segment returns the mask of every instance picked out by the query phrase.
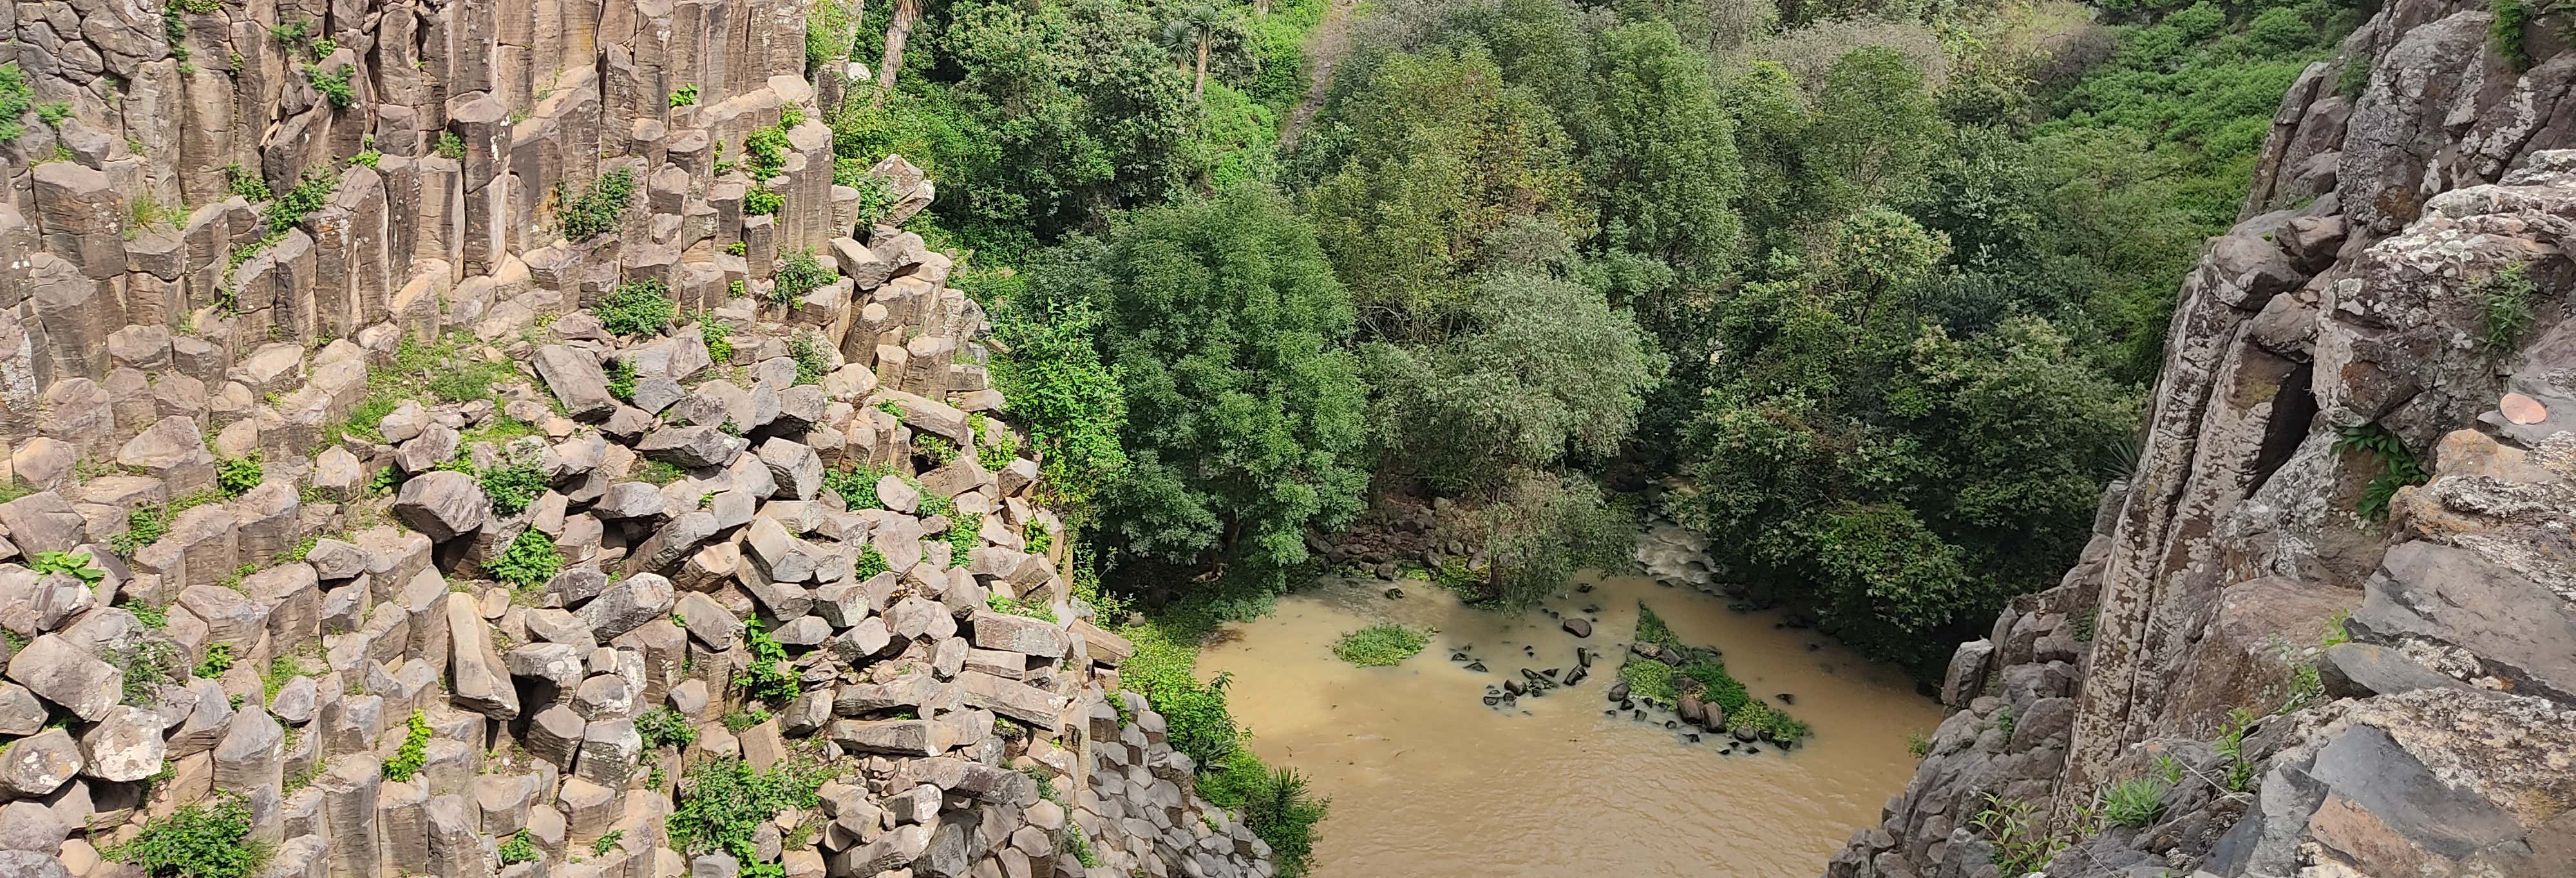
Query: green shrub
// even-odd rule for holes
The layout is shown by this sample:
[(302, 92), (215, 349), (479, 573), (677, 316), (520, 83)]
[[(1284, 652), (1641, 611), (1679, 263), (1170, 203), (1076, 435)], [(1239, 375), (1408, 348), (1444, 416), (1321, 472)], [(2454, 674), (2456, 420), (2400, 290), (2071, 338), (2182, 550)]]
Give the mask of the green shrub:
[(548, 489), (548, 481), (545, 474), (534, 466), (522, 464), (491, 467), (481, 472), (478, 481), (492, 504), (495, 512), (505, 516), (515, 515), (524, 510)]
[(773, 126), (753, 131), (744, 141), (744, 168), (755, 183), (764, 182), (782, 173), (785, 166), (784, 151), (790, 144), (783, 128)]
[(74, 576), (89, 585), (96, 585), (102, 581), (105, 575), (104, 571), (94, 566), (92, 556), (86, 553), (75, 553), (49, 550), (37, 552), (31, 560), (31, 568), (38, 574), (59, 573)]
[(185, 804), (169, 817), (147, 821), (140, 832), (130, 841), (110, 847), (104, 853), (109, 859), (137, 866), (156, 878), (247, 878), (268, 862), (271, 846), (250, 836), (251, 812), (241, 795), (228, 791), (219, 791), (213, 801)]
[(228, 672), (235, 664), (231, 643), (217, 642), (207, 646), (205, 657), (194, 670), (194, 675), (201, 678), (217, 678)]
[(727, 322), (702, 315), (699, 323), (701, 338), (707, 348), (712, 361), (720, 365), (730, 361), (734, 349), (729, 339), (732, 326)]
[(973, 513), (960, 513), (951, 518), (944, 539), (951, 548), (950, 565), (958, 567), (966, 566), (970, 552), (981, 545), (979, 533), (983, 516)]
[(41, 122), (50, 127), (58, 129), (73, 116), (70, 102), (56, 101), (37, 105), (36, 110)]
[(997, 472), (1008, 467), (1011, 462), (1017, 458), (1018, 438), (1005, 426), (989, 417), (978, 416), (969, 422), (976, 426), (977, 441), (976, 446), (978, 463), (986, 470)]
[(754, 188), (745, 193), (742, 208), (743, 215), (748, 216), (774, 215), (783, 209), (783, 196), (766, 188)]
[(2493, 354), (2510, 350), (2530, 327), (2536, 316), (2533, 301), (2536, 290), (2524, 264), (2508, 265), (2474, 287), (2482, 313), (2483, 333), (2480, 341), (2482, 348)]
[(24, 135), (22, 117), (33, 105), (32, 87), (27, 83), (22, 69), (16, 63), (0, 64), (0, 143), (13, 142)]
[(1060, 847), (1063, 852), (1070, 855), (1086, 869), (1098, 869), (1103, 862), (1093, 848), (1086, 833), (1079, 825), (1069, 824), (1064, 831), (1064, 835)]
[(405, 740), (399, 747), (395, 755), (382, 765), (382, 774), (385, 779), (396, 781), (408, 781), (424, 767), (426, 756), (426, 746), (433, 733), (422, 710), (415, 709), (410, 716)]
[(331, 107), (337, 110), (347, 110), (355, 103), (356, 95), (352, 80), (356, 67), (349, 65), (342, 65), (329, 71), (324, 71), (317, 65), (307, 64), (303, 70), (312, 86), (324, 97)]
[(725, 254), (740, 257), (747, 255), (747, 241), (735, 240), (724, 245), (722, 250)]
[(273, 233), (281, 235), (303, 221), (308, 215), (325, 207), (339, 182), (335, 175), (317, 169), (310, 171), (293, 187), (277, 196), (270, 204), (264, 216), (268, 229)]
[(1640, 658), (1630, 658), (1619, 667), (1617, 676), (1629, 684), (1631, 696), (1640, 701), (1659, 706), (1671, 706), (1678, 701), (1679, 691), (1674, 681), (1675, 670), (1662, 662)]
[(783, 305), (792, 303), (809, 292), (832, 283), (835, 274), (823, 269), (814, 253), (801, 252), (788, 255), (782, 259), (773, 277), (775, 283), (770, 296), (772, 302)]
[(500, 864), (505, 865), (533, 862), (539, 858), (539, 852), (533, 841), (529, 831), (523, 828), (500, 844), (497, 851)]
[(563, 558), (552, 539), (542, 532), (530, 529), (521, 533), (486, 570), (496, 580), (523, 589), (546, 583), (561, 570)]
[(1304, 778), (1292, 769), (1281, 767), (1270, 770), (1247, 772), (1254, 780), (1241, 787), (1232, 807), (1241, 807), (1245, 824), (1272, 848), (1278, 875), (1302, 876), (1311, 865), (1314, 826), (1328, 814), (1329, 800), (1313, 794)]
[(660, 280), (646, 279), (624, 283), (605, 294), (593, 309), (607, 331), (620, 335), (639, 335), (657, 333), (672, 322), (676, 315), (676, 306), (669, 295), (667, 286)]
[(227, 498), (236, 498), (260, 484), (264, 477), (260, 452), (254, 452), (244, 457), (223, 459), (218, 462), (216, 478), (219, 491)]
[(617, 846), (623, 835), (623, 829), (614, 829), (604, 834), (593, 842), (591, 854), (595, 857), (602, 857)]
[(929, 461), (931, 468), (945, 466), (956, 458), (959, 452), (958, 447), (946, 437), (924, 432), (916, 432), (912, 438), (913, 452), (915, 456)]
[(684, 84), (674, 89), (668, 98), (669, 105), (672, 109), (695, 105), (699, 99), (699, 87), (694, 84)]
[(828, 471), (824, 477), (824, 486), (840, 496), (850, 511), (885, 508), (876, 490), (877, 481), (892, 471), (885, 467), (865, 467)]
[(1332, 645), (1332, 651), (1339, 658), (1359, 667), (1394, 666), (1418, 653), (1428, 644), (1427, 633), (1414, 628), (1390, 623), (1379, 623), (1345, 634)]
[(739, 759), (704, 760), (691, 767), (675, 808), (665, 822), (670, 845), (688, 855), (724, 851), (741, 863), (741, 878), (781, 878), (785, 872), (777, 862), (762, 859), (754, 837), (760, 827), (785, 809), (812, 809), (817, 803), (814, 791), (830, 776), (794, 762), (782, 763), (765, 772), (755, 771), (747, 762)]
[(796, 675), (779, 667), (788, 659), (783, 647), (757, 618), (745, 621), (745, 635), (752, 659), (744, 684), (746, 696), (775, 702), (795, 698), (801, 691), (801, 684)]
[(817, 333), (798, 333), (790, 342), (789, 353), (796, 365), (795, 385), (819, 385), (830, 370), (830, 358), (834, 351)]
[(2164, 810), (2163, 797), (2170, 785), (2165, 779), (2154, 777), (2140, 777), (2112, 784), (2103, 790), (2098, 805), (2099, 814), (2115, 825), (2130, 828), (2143, 828), (2155, 822)]
[(236, 162), (226, 166), (223, 170), (226, 180), (227, 190), (231, 193), (252, 202), (268, 201), (272, 196), (271, 189), (259, 173), (245, 169), (240, 163)]
[[(123, 673), (120, 703), (137, 707), (149, 707), (158, 704), (160, 686), (178, 681), (173, 674), (183, 665), (174, 642), (165, 638), (141, 637), (122, 645), (102, 644), (100, 658)], [(128, 606), (138, 620), (155, 629), (166, 628), (166, 610), (141, 605)]]
[(453, 132), (441, 131), (434, 142), (434, 153), (440, 157), (452, 160), (462, 160), (464, 156), (464, 144), (460, 137)]
[(890, 564), (874, 545), (870, 544), (862, 548), (859, 556), (854, 563), (854, 574), (857, 580), (862, 582), (890, 570)]
[(2535, 10), (2523, 0), (2490, 0), (2489, 7), (2491, 14), (2489, 37), (2495, 51), (2506, 59), (2516, 72), (2527, 71), (2534, 61), (2522, 44), (2525, 28), (2535, 16)]
[(605, 363), (605, 371), (607, 379), (606, 387), (613, 397), (623, 402), (632, 403), (637, 377), (633, 364), (622, 358), (612, 358)]
[(369, 168), (377, 168), (381, 162), (382, 151), (374, 149), (365, 149), (351, 156), (348, 161), (354, 165), (362, 165)]
[(618, 168), (591, 181), (581, 195), (573, 196), (564, 184), (558, 184), (559, 218), (563, 233), (568, 240), (578, 243), (588, 241), (618, 229), (634, 200), (636, 185), (632, 172), (625, 168)]
[(676, 710), (666, 705), (637, 716), (636, 728), (646, 747), (651, 748), (664, 746), (687, 747), (697, 739), (697, 730), (685, 717)]
[(2429, 480), (2429, 472), (2400, 437), (2375, 422), (2341, 430), (2334, 446), (2336, 451), (2356, 451), (2375, 457), (2381, 465), (2381, 472), (2366, 483), (2355, 508), (2356, 513), (2368, 520), (2381, 521), (2387, 519), (2389, 504), (2400, 487), (2422, 484)]

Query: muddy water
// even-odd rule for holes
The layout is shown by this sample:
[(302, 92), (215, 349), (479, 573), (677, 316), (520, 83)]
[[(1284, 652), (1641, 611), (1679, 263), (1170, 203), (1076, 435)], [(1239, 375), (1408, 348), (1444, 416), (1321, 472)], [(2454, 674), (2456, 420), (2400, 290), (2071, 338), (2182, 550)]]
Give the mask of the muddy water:
[[(1383, 598), (1384, 582), (1329, 582), (1282, 599), (1275, 614), (1241, 626), (1199, 660), (1202, 674), (1232, 673), (1231, 701), (1260, 756), (1302, 770), (1333, 803), (1317, 844), (1315, 878), (1446, 878), (1450, 876), (1745, 876), (1812, 876), (1855, 828), (1875, 822), (1882, 803), (1903, 788), (1914, 767), (1905, 738), (1937, 726), (1941, 711), (1896, 670), (1869, 664), (1815, 633), (1775, 628), (1772, 614), (1730, 612), (1720, 598), (1634, 576), (1587, 576), (1592, 592), (1564, 594), (1548, 606), (1597, 620), (1592, 638), (1578, 641), (1544, 613), (1500, 614), (1470, 609), (1427, 583), (1406, 582), (1402, 600)], [(1604, 689), (1633, 630), (1638, 599), (1646, 600), (1685, 643), (1715, 646), (1754, 694), (1794, 693), (1793, 715), (1814, 725), (1816, 736), (1796, 751), (1720, 755), (1716, 737), (1691, 745), (1661, 723), (1604, 716)], [(1397, 667), (1361, 669), (1336, 660), (1328, 646), (1344, 632), (1386, 620), (1439, 629), (1428, 649)], [(1503, 711), (1482, 704), (1482, 693), (1522, 668), (1572, 667), (1577, 643), (1607, 652), (1587, 681)], [(1490, 673), (1470, 672), (1448, 658), (1461, 647), (1487, 663)]]

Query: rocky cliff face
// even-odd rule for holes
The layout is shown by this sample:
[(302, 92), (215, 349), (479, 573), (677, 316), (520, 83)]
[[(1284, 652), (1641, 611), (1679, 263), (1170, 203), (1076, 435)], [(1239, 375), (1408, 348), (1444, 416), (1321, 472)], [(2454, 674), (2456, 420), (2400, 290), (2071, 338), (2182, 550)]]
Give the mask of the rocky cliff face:
[(2576, 508), (2576, 321), (2568, 320), (2576, 191), (2576, 62), (2548, 18), (2523, 27), (2521, 71), (2492, 38), (2486, 4), (2396, 0), (2350, 37), (2340, 58), (2312, 66), (2285, 96), (2241, 224), (2218, 239), (2182, 287), (2137, 469), (2107, 493), (2089, 547), (2058, 588), (2014, 601), (1988, 637), (1958, 650), (1944, 690), (1951, 713), (1912, 784), (1828, 866), (1829, 876), (2153, 875), (2576, 875)]
[[(802, 2), (563, 3), (549, 0), (0, 3), (0, 62), (22, 70), (36, 107), (0, 151), (0, 481), (14, 498), (0, 503), (0, 877), (140, 878), (114, 851), (148, 822), (197, 804), (238, 803), (275, 876), (975, 876), (1273, 874), (1268, 849), (1233, 816), (1192, 794), (1193, 765), (1164, 742), (1162, 720), (1115, 683), (1128, 647), (1067, 593), (1059, 522), (1032, 490), (1038, 476), (985, 377), (981, 309), (945, 282), (951, 261), (898, 226), (929, 203), (934, 186), (903, 160), (836, 169), (823, 112), (844, 87), (834, 58), (819, 92), (806, 81)], [(716, 840), (674, 831), (668, 816), (736, 762), (829, 777), (808, 801), (736, 817)]]

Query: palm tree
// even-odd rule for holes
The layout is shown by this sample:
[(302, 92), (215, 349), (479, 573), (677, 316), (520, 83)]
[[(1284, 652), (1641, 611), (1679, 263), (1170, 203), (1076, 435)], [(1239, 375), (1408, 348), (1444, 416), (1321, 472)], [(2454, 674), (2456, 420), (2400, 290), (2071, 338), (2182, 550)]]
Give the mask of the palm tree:
[(896, 0), (894, 12), (886, 36), (877, 82), (876, 103), (882, 105), (893, 88), (895, 75), (900, 66), (905, 39), (920, 13), (920, 0)]
[(1212, 43), (1216, 32), (1223, 22), (1216, 7), (1203, 5), (1190, 8), (1179, 18), (1166, 23), (1162, 33), (1163, 40), (1176, 56), (1176, 61), (1186, 53), (1195, 54), (1195, 73), (1194, 96), (1203, 98)]

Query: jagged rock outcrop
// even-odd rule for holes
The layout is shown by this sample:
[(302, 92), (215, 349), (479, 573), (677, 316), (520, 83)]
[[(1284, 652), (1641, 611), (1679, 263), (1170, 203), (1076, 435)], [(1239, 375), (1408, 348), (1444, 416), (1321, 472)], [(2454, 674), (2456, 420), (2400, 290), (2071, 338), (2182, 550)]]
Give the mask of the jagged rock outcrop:
[[(138, 878), (141, 869), (100, 854), (185, 805), (239, 799), (275, 876), (984, 876), (1271, 876), (1270, 851), (1238, 817), (1195, 796), (1193, 768), (1115, 671), (1134, 650), (1070, 593), (1060, 520), (1038, 502), (1038, 470), (986, 378), (981, 307), (945, 283), (952, 261), (897, 226), (931, 203), (935, 184), (903, 158), (839, 167), (824, 113), (865, 82), (807, 83), (800, 1), (565, 4), (536, 0), (143, 6), (39, 0), (0, 16), (0, 61), (21, 67), (38, 101), (70, 110), (0, 148), (0, 458), (0, 776), (0, 841), (8, 875)], [(750, 817), (748, 848), (683, 837), (668, 826), (679, 791), (736, 763), (831, 773), (810, 806)]]
[(2538, 63), (2519, 72), (2494, 45), (2485, 4), (2408, 0), (2382, 7), (2333, 60), (2310, 66), (2285, 98), (2241, 222), (2213, 245), (2183, 286), (2137, 469), (2106, 492), (2092, 542), (2058, 588), (2014, 600), (1987, 638), (1960, 648), (1942, 691), (1951, 709), (1911, 785), (1828, 866), (1828, 876), (2179, 875), (2576, 875), (2576, 787), (2566, 775), (2576, 736), (2576, 558), (2567, 541), (2576, 512), (2576, 325), (2569, 302), (2576, 275), (2566, 217), (2576, 213), (2576, 134), (2562, 103), (2576, 77), (2576, 57), (2534, 25), (2524, 42)]

